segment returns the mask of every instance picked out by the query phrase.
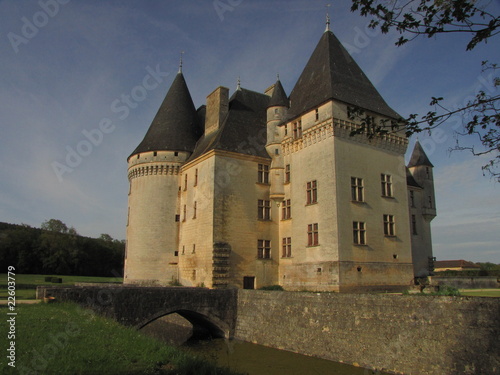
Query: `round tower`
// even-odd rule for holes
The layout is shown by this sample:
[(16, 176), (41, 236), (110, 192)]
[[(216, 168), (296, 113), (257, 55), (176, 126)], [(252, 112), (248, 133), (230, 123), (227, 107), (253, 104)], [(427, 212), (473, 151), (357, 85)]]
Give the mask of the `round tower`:
[(266, 149), (272, 160), (270, 171), (270, 198), (274, 200), (279, 204), (284, 199), (284, 167), (283, 156), (281, 152), (281, 142), (284, 136), (284, 131), (282, 125), (286, 118), (289, 102), (279, 78), (275, 84), (274, 88), (267, 110), (267, 136)]
[(152, 285), (163, 285), (178, 279), (177, 263), (178, 255), (179, 210), (180, 170), (193, 151), (199, 134), (198, 116), (182, 73), (179, 71), (143, 140), (128, 158), (128, 178), (130, 183), (128, 204), (127, 237), (124, 276), (124, 283)]

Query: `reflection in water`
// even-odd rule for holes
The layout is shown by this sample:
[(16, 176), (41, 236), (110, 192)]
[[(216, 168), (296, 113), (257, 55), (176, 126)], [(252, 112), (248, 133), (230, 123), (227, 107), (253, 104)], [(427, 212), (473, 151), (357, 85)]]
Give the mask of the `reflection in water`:
[(188, 341), (183, 347), (192, 352), (214, 361), (220, 366), (228, 367), (235, 371), (246, 373), (250, 375), (307, 375), (311, 374), (332, 375), (382, 375), (387, 373), (379, 372), (307, 356), (236, 340), (217, 339), (210, 341)]
[(190, 352), (194, 353), (216, 363), (220, 366), (228, 367), (235, 371), (252, 375), (307, 375), (311, 374), (332, 375), (384, 375), (388, 373), (369, 370), (334, 362), (280, 350), (236, 340), (219, 339), (209, 340), (188, 340), (193, 333), (193, 327), (188, 321), (177, 314), (171, 314), (160, 318), (142, 328), (140, 332), (161, 340), (171, 345), (179, 346)]

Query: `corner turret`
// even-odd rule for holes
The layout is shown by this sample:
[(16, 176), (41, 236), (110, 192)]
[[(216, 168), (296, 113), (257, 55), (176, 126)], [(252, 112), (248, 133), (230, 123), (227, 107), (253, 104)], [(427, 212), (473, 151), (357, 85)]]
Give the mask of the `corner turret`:
[(177, 266), (178, 260), (177, 244), (179, 233), (179, 221), (178, 193), (181, 176), (181, 168), (192, 154), (200, 134), (198, 116), (181, 70), (180, 69), (150, 126), (143, 140), (127, 159), (128, 163), (129, 192), (124, 283), (151, 285), (167, 285), (178, 278)]
[(435, 197), (433, 173), (433, 165), (430, 161), (419, 141), (417, 140), (408, 165), (411, 174), (415, 181), (423, 188), (424, 197), (422, 204), (423, 214), (426, 219), (430, 221), (436, 216), (436, 210)]

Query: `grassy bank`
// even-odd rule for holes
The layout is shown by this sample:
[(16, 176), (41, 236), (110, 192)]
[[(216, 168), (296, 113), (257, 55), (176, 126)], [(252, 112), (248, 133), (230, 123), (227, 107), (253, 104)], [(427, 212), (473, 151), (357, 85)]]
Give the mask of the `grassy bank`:
[[(16, 299), (35, 299), (36, 290), (36, 286), (41, 285), (49, 285), (56, 286), (73, 285), (76, 283), (121, 283), (124, 279), (117, 277), (98, 277), (76, 276), (46, 275), (19, 274), (15, 275), (16, 283)], [(0, 299), (7, 298), (7, 274), (0, 274)], [(48, 277), (62, 278), (62, 283), (54, 283), (45, 280)]]
[[(225, 369), (217, 368), (204, 360), (198, 359), (153, 339), (142, 335), (133, 329), (122, 326), (113, 321), (99, 317), (73, 304), (52, 304), (20, 305), (17, 308), (16, 325), (16, 368), (21, 373), (38, 373), (58, 375), (76, 374), (83, 375), (128, 375), (151, 374), (174, 375), (191, 374), (195, 375), (212, 374), (230, 375), (235, 373)], [(7, 313), (6, 307), (1, 307), (0, 313)], [(0, 373), (6, 370), (1, 368)]]

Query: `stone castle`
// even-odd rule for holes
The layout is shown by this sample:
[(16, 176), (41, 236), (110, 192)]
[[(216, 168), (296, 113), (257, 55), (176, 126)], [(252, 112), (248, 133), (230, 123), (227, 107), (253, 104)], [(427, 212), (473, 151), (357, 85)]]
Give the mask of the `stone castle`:
[(214, 288), (236, 287), (250, 289), (279, 284), (288, 290), (340, 291), (397, 290), (411, 286), (415, 277), (427, 277), (432, 271), (432, 248), (430, 223), (436, 214), (433, 180), (433, 166), (418, 141), (406, 167), (404, 158), (409, 143), (403, 131), (370, 138), (365, 134), (351, 135), (361, 124), (349, 117), (349, 107), (361, 108), (373, 121), (394, 120), (400, 117), (385, 101), (333, 33), (327, 27), (289, 96), (285, 92), (279, 79), (262, 94), (238, 86), (230, 98), (228, 88), (219, 87), (209, 94), (205, 105), (195, 108), (181, 68), (143, 140), (128, 158), (129, 195), (124, 283), (148, 285), (178, 284)]

